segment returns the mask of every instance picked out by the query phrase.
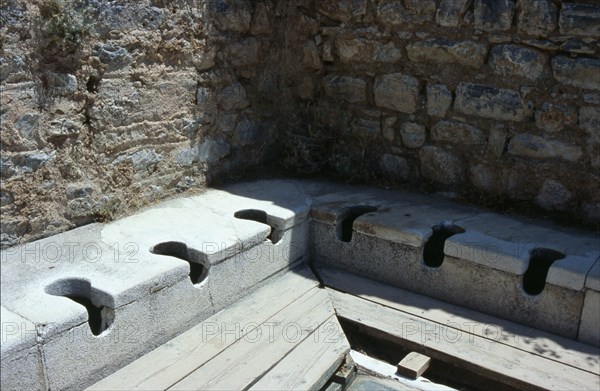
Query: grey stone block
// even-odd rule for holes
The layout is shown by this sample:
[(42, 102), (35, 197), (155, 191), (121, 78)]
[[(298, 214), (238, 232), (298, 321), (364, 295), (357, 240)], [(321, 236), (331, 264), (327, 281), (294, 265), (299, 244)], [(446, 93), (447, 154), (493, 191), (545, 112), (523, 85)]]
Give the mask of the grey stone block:
[(397, 156), (390, 154), (385, 154), (380, 157), (379, 164), (380, 168), (389, 176), (397, 180), (407, 180), (410, 173), (410, 169), (407, 161), (405, 158)]
[(474, 0), (474, 19), (476, 28), (486, 31), (502, 31), (510, 29), (515, 9), (515, 4), (514, 0)]
[(581, 316), (581, 321), (577, 340), (600, 347), (600, 329), (598, 326), (600, 323), (600, 311), (598, 310), (600, 307), (600, 292), (595, 290), (588, 289), (585, 294), (585, 298)]
[(378, 107), (382, 107), (406, 113), (414, 113), (417, 109), (417, 102), (419, 83), (417, 79), (411, 76), (397, 73), (380, 76), (376, 78), (374, 86), (375, 102)]
[(600, 59), (588, 58), (578, 58), (574, 59), (563, 56), (556, 56), (551, 60), (554, 77), (559, 81), (565, 84), (586, 89), (600, 90)]
[(2, 324), (1, 337), (2, 341), (1, 354), (1, 380), (0, 385), (3, 390), (19, 391), (24, 389), (31, 390), (46, 390), (47, 388), (44, 376), (42, 358), (37, 343), (37, 332), (35, 324), (11, 311), (2, 306), (0, 316), (2, 320)]
[(451, 185), (460, 183), (464, 181), (465, 173), (465, 165), (461, 158), (452, 152), (441, 147), (433, 146), (424, 146), (419, 152), (419, 158), (421, 162), (421, 173), (424, 177), (446, 185)]
[(451, 41), (444, 38), (437, 38), (418, 42), (411, 44), (406, 47), (409, 59), (414, 62), (423, 62), (443, 64), (458, 64), (474, 68), (478, 68), (484, 64), (487, 54), (487, 50), (486, 45), (480, 43), (469, 41)]
[(367, 0), (344, 0), (340, 1), (334, 0), (324, 0), (317, 3), (317, 10), (324, 15), (334, 20), (346, 22), (350, 20), (359, 18), (366, 14), (367, 6)]
[(445, 27), (457, 27), (460, 23), (470, 4), (470, 0), (442, 0), (436, 13), (435, 19), (438, 24)]
[(551, 33), (556, 29), (557, 23), (557, 9), (551, 0), (518, 0), (517, 4), (518, 12), (517, 21), (518, 19), (518, 28), (519, 32), (531, 35), (540, 36), (545, 36)]
[(385, 44), (378, 41), (362, 38), (351, 38), (339, 37), (336, 41), (337, 52), (341, 62), (348, 64), (362, 63), (366, 64), (381, 63), (394, 63), (400, 60), (402, 56), (401, 49), (397, 48), (393, 42), (385, 43)]
[(551, 159), (555, 158), (573, 162), (579, 160), (583, 153), (582, 148), (576, 145), (557, 140), (550, 140), (543, 137), (529, 134), (518, 134), (511, 138), (508, 148), (508, 152), (514, 155), (539, 159)]
[(585, 284), (586, 288), (592, 289), (593, 290), (600, 291), (600, 258), (593, 266), (589, 271), (586, 278), (586, 282)]
[(537, 127), (548, 132), (557, 132), (562, 130), (566, 126), (574, 125), (577, 121), (577, 112), (574, 107), (545, 102), (535, 111), (535, 121)]
[(596, 4), (572, 3), (564, 3), (562, 5), (559, 20), (559, 27), (562, 34), (582, 35), (585, 36), (600, 37), (600, 6)]
[(393, 0), (384, 0), (378, 3), (377, 12), (377, 17), (380, 22), (387, 27), (394, 28), (403, 26), (407, 24), (421, 24), (433, 20), (436, 9), (436, 5), (434, 0), (425, 0), (405, 2), (401, 2)]
[(475, 84), (462, 82), (457, 86), (454, 108), (459, 111), (465, 114), (479, 116), (487, 118), (509, 121), (522, 121), (529, 115), (531, 110), (518, 92), (513, 90), (501, 89), (489, 85)]
[(434, 141), (438, 141), (470, 145), (481, 144), (485, 143), (485, 136), (482, 131), (468, 124), (456, 121), (439, 121), (431, 129), (431, 139)]
[(545, 57), (537, 50), (514, 45), (499, 45), (492, 48), (490, 52), (490, 58), (489, 63), (494, 72), (502, 75), (517, 76), (524, 77), (531, 80), (539, 79), (543, 75), (547, 61)]
[(453, 98), (452, 94), (446, 85), (442, 84), (428, 84), (426, 92), (427, 94), (427, 111), (428, 115), (438, 117), (444, 117), (449, 109), (452, 103)]

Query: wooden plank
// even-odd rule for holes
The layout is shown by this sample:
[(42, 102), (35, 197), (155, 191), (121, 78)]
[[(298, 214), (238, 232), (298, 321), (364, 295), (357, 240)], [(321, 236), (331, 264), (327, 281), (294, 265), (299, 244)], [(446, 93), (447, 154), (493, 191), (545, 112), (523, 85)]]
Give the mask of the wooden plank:
[(249, 338), (242, 338), (174, 385), (168, 390), (237, 390), (246, 389), (258, 380), (323, 323), (334, 314), (332, 303), (324, 289), (314, 289), (309, 292), (259, 326), (256, 332)]
[(320, 390), (340, 366), (345, 356), (350, 350), (350, 346), (336, 317), (332, 316), (326, 321), (311, 335), (301, 343), (289, 354), (252, 386), (250, 390)]
[(377, 337), (400, 344), (410, 349), (419, 350), (430, 356), (513, 386), (527, 389), (600, 390), (600, 377), (596, 375), (484, 338), (472, 334), (455, 336), (444, 334), (439, 324), (345, 293), (329, 290), (338, 316), (361, 325), (364, 330)]
[[(87, 390), (164, 390), (172, 385), (245, 335), (244, 333), (252, 330), (242, 328), (241, 325), (260, 324), (318, 285), (308, 267), (290, 271), (236, 303), (121, 369), (92, 386)], [(221, 332), (225, 325), (240, 325), (239, 335)]]
[(412, 379), (416, 379), (420, 377), (429, 367), (431, 361), (430, 357), (421, 354), (416, 352), (410, 352), (407, 356), (403, 358), (397, 366), (398, 373), (402, 375)]
[(331, 268), (321, 267), (318, 271), (326, 286), (331, 287), (415, 316), (438, 323), (447, 329), (447, 334), (455, 333), (451, 328), (458, 332), (472, 334), (495, 341), (551, 360), (596, 374), (600, 374), (600, 348), (595, 347), (492, 316), (383, 284)]

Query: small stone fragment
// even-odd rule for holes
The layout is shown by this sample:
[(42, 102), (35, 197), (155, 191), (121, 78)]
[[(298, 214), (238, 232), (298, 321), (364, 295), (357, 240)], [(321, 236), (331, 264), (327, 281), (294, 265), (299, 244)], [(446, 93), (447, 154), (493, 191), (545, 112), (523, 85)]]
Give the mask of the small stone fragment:
[(421, 147), (424, 143), (426, 138), (426, 129), (423, 125), (416, 123), (410, 122), (402, 123), (400, 132), (402, 140), (403, 145), (409, 148), (417, 148)]

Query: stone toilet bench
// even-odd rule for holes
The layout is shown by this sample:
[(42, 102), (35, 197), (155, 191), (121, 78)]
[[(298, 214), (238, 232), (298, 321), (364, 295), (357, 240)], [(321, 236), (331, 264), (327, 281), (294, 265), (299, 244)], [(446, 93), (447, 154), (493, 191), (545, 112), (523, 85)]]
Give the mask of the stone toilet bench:
[(282, 273), (306, 262), (318, 273), (320, 265), (332, 266), (372, 279), (516, 321), (591, 344), (600, 345), (597, 328), (600, 281), (598, 238), (557, 228), (548, 228), (464, 206), (437, 197), (303, 181), (272, 180), (237, 184), (195, 196), (171, 200), (109, 224), (94, 224), (2, 251), (2, 389), (80, 389), (86, 387), (235, 302)]

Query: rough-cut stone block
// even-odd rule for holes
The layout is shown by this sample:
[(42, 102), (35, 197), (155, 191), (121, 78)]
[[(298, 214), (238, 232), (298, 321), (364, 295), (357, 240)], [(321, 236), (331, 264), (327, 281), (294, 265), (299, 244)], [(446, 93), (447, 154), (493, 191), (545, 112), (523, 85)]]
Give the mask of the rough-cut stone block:
[(541, 107), (536, 110), (535, 117), (536, 126), (548, 132), (557, 132), (562, 130), (566, 126), (574, 125), (577, 121), (577, 112), (574, 107), (571, 106), (559, 105), (547, 102), (544, 102)]
[(590, 269), (586, 277), (585, 286), (586, 288), (597, 291), (600, 291), (600, 257)]
[(373, 40), (362, 38), (338, 38), (336, 41), (337, 52), (341, 62), (348, 64), (357, 63), (394, 63), (401, 59), (401, 51), (392, 41), (386, 44)]
[(409, 148), (420, 148), (424, 143), (426, 139), (426, 129), (424, 125), (416, 123), (410, 122), (406, 122), (401, 125), (400, 133), (403, 145)]
[(433, 146), (424, 146), (419, 153), (419, 157), (421, 164), (421, 172), (424, 177), (446, 185), (452, 185), (464, 182), (464, 173), (465, 169), (463, 161), (455, 154), (439, 147)]
[(557, 56), (552, 59), (552, 66), (554, 77), (559, 81), (565, 84), (588, 89), (600, 90), (600, 59), (586, 58), (580, 58), (574, 59), (563, 56)]
[(46, 382), (44, 377), (41, 354), (37, 346), (37, 332), (36, 327), (32, 322), (1, 306), (1, 318), (2, 322), (1, 335), (2, 342), (1, 347), (1, 380), (0, 385), (3, 390), (47, 390)]
[(521, 33), (537, 36), (545, 36), (551, 33), (556, 29), (557, 21), (557, 9), (553, 2), (549, 0), (518, 0), (517, 4), (518, 12), (517, 21), (518, 19), (518, 30)]
[(230, 145), (222, 139), (216, 140), (207, 140), (198, 146), (198, 161), (202, 162), (213, 163), (228, 155), (230, 151)]
[(246, 67), (256, 65), (259, 61), (259, 54), (260, 44), (255, 38), (251, 37), (239, 41), (229, 46), (228, 50), (229, 52), (229, 60), (232, 65), (237, 68)]
[(485, 164), (477, 164), (469, 169), (469, 174), (472, 184), (476, 187), (491, 193), (499, 194), (505, 191), (507, 183), (507, 178), (501, 167), (493, 166)]
[(95, 47), (94, 50), (94, 55), (98, 56), (99, 60), (104, 64), (106, 64), (107, 68), (106, 71), (111, 72), (128, 66), (133, 60), (133, 58), (126, 48), (117, 45), (107, 44), (103, 44)]
[(546, 210), (564, 210), (568, 205), (569, 201), (571, 201), (573, 197), (572, 193), (561, 183), (555, 180), (547, 179), (543, 184), (536, 198), (536, 203)]
[(307, 222), (305, 221), (283, 232), (276, 244), (267, 240), (255, 246), (235, 254), (231, 258), (210, 267), (212, 275), (208, 280), (207, 284), (210, 291), (215, 312), (219, 311), (238, 300), (261, 285), (266, 278), (299, 265), (301, 263), (306, 261), (309, 236), (309, 227)]
[(414, 113), (417, 109), (417, 101), (419, 84), (417, 79), (411, 76), (398, 73), (393, 74), (389, 74), (377, 77), (374, 86), (375, 102), (377, 106), (406, 113)]
[(341, 99), (351, 103), (364, 102), (366, 99), (366, 89), (367, 83), (362, 79), (348, 76), (328, 75), (323, 80), (323, 87), (325, 92), (328, 96)]
[(583, 129), (588, 133), (593, 135), (595, 134), (600, 136), (600, 107), (585, 106), (580, 108), (579, 113), (579, 126)]
[(533, 245), (525, 245), (500, 239), (474, 231), (467, 231), (467, 232), (451, 236), (446, 241), (444, 248), (444, 253), (450, 257), (469, 261), (494, 269), (517, 275), (521, 275), (527, 270), (529, 257), (529, 252), (533, 249)]
[(600, 5), (596, 4), (570, 3), (563, 3), (561, 9), (559, 20), (559, 29), (562, 34), (567, 34), (587, 36), (600, 37)]
[(249, 102), (247, 98), (246, 90), (241, 83), (237, 82), (222, 89), (219, 95), (219, 102), (222, 108), (227, 111), (237, 109), (241, 109), (245, 108), (249, 106)]
[(410, 0), (406, 1), (384, 0), (378, 4), (377, 13), (377, 17), (380, 22), (386, 26), (391, 28), (400, 27), (409, 24), (419, 24), (433, 20), (436, 9), (436, 5), (434, 0)]
[(511, 28), (515, 7), (514, 0), (475, 0), (474, 5), (474, 19), (476, 28), (486, 31), (503, 31)]
[(579, 146), (556, 140), (549, 140), (539, 136), (528, 134), (516, 134), (511, 140), (508, 147), (508, 152), (514, 155), (539, 159), (552, 159), (554, 158), (568, 161), (575, 162), (582, 156), (582, 150)]
[(414, 62), (430, 62), (442, 64), (459, 64), (470, 67), (477, 68), (484, 64), (487, 53), (487, 49), (485, 45), (470, 41), (450, 41), (444, 38), (437, 38), (423, 41), (417, 42), (406, 47), (409, 59)]
[(461, 82), (457, 87), (454, 108), (466, 114), (501, 120), (514, 121), (522, 121), (530, 114), (530, 110), (519, 93), (517, 91), (505, 89), (500, 89), (493, 86)]
[(410, 172), (410, 168), (406, 159), (402, 157), (389, 154), (383, 154), (379, 161), (379, 165), (382, 170), (390, 177), (394, 179), (403, 181), (408, 179)]
[(322, 14), (334, 20), (346, 22), (352, 19), (360, 18), (366, 14), (367, 8), (367, 0), (322, 0), (317, 3), (317, 10)]
[(581, 316), (581, 322), (579, 327), (578, 340), (590, 344), (600, 347), (600, 328), (597, 326), (600, 325), (600, 311), (598, 310), (600, 307), (600, 292), (595, 290), (587, 289), (585, 295), (584, 303)]
[(442, 0), (438, 9), (436, 13), (435, 19), (438, 24), (445, 27), (457, 27), (461, 21), (468, 8), (470, 4), (470, 0)]
[(316, 44), (313, 40), (306, 40), (302, 48), (303, 55), (303, 59), (302, 61), (304, 66), (308, 68), (316, 70), (321, 69), (323, 65), (321, 60), (319, 54)]
[(245, 0), (219, 0), (209, 3), (212, 12), (211, 12), (214, 22), (218, 29), (225, 31), (227, 30), (240, 33), (244, 33), (249, 30), (252, 17), (251, 6), (249, 2)]
[(428, 83), (426, 91), (427, 95), (427, 111), (428, 115), (438, 117), (444, 117), (446, 113), (451, 106), (453, 97), (451, 92), (447, 86), (443, 84), (432, 84)]
[(483, 144), (485, 141), (485, 136), (482, 131), (468, 124), (456, 121), (440, 121), (431, 128), (431, 139), (434, 141), (438, 141), (462, 144), (474, 145), (475, 144)]
[(490, 52), (490, 57), (489, 64), (495, 72), (502, 75), (517, 76), (521, 76), (533, 80), (537, 79), (543, 74), (546, 62), (545, 58), (539, 51), (515, 45), (497, 45)]

